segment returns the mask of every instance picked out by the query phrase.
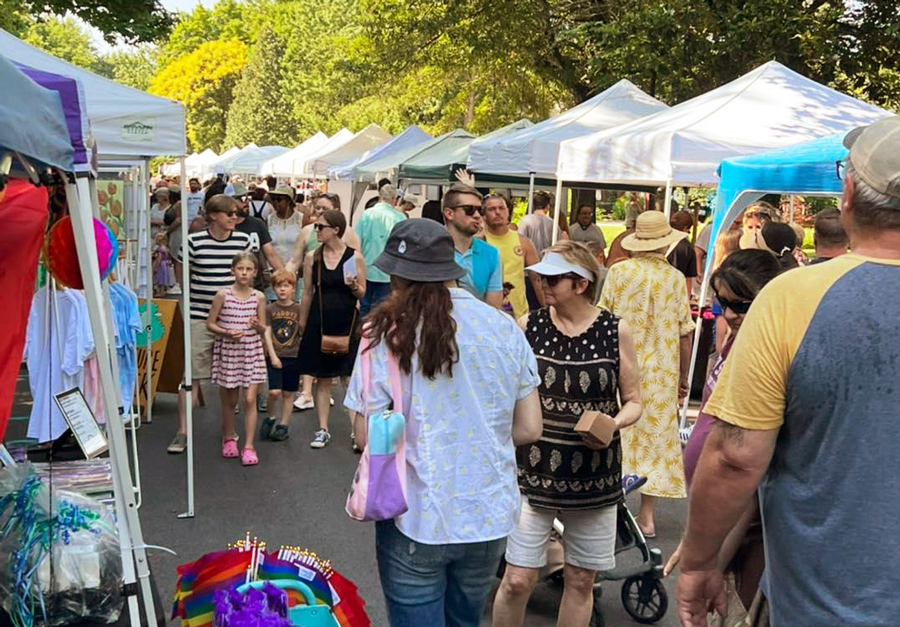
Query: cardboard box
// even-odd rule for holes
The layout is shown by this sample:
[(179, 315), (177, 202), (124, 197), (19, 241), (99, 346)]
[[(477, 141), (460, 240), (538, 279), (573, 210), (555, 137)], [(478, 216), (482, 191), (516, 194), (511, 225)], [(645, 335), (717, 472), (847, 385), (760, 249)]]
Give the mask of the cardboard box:
[(587, 437), (594, 441), (597, 445), (605, 447), (609, 445), (613, 438), (616, 428), (616, 423), (612, 418), (598, 411), (585, 411), (574, 428), (575, 432)]

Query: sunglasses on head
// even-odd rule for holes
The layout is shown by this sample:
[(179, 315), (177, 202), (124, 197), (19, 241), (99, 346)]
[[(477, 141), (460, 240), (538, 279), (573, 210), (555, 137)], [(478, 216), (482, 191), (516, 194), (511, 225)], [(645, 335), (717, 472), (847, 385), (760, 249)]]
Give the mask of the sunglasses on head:
[(573, 273), (564, 273), (566, 274), (554, 275), (545, 275), (542, 277), (547, 283), (550, 287), (554, 287), (564, 279), (571, 279), (575, 281), (585, 278)]
[(722, 308), (723, 312), (727, 309), (731, 309), (735, 314), (742, 315), (747, 313), (753, 301), (733, 301), (723, 298), (716, 293), (716, 299)]
[(481, 215), (484, 213), (482, 205), (459, 205), (452, 208), (455, 209), (462, 209), (467, 216), (473, 216), (476, 212)]

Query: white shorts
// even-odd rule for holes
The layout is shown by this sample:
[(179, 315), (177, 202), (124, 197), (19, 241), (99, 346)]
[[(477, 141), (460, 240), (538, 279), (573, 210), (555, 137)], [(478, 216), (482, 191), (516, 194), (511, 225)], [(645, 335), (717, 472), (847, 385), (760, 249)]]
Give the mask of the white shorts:
[(507, 540), (506, 562), (514, 566), (539, 569), (546, 565), (549, 541), (554, 519), (558, 518), (564, 525), (563, 541), (565, 562), (570, 565), (592, 571), (606, 571), (615, 567), (615, 551), (617, 512), (616, 506), (583, 511), (563, 511), (532, 508), (524, 495), (518, 525)]

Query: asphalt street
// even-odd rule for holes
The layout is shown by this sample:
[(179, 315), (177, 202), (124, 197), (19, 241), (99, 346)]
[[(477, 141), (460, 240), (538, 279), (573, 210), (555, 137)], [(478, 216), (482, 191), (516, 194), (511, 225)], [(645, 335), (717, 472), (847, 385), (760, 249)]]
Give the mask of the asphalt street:
[[(165, 450), (175, 430), (176, 404), (174, 395), (157, 395), (153, 423), (142, 425), (138, 432), (142, 494), (140, 513), (145, 543), (174, 549), (178, 556), (151, 550), (150, 562), (167, 613), (170, 609), (176, 577), (176, 566), (225, 547), (249, 532), (275, 547), (283, 544), (304, 546), (333, 562), (335, 568), (358, 585), (374, 627), (388, 626), (375, 561), (373, 524), (355, 522), (344, 513), (346, 495), (358, 457), (350, 451), (350, 422), (340, 403), (343, 392), (339, 386), (334, 388), (335, 404), (331, 411), (331, 430), (335, 439), (326, 449), (316, 450), (309, 448), (315, 422), (313, 410), (293, 413), (290, 439), (285, 442), (261, 442), (257, 446), (261, 464), (245, 469), (238, 460), (221, 458), (217, 392), (213, 387), (206, 387), (207, 406), (196, 409), (194, 422), (195, 444), (195, 516), (191, 519), (177, 518), (187, 507), (186, 455), (168, 455)], [(657, 538), (650, 543), (663, 551), (665, 560), (678, 543), (686, 510), (686, 502), (662, 500), (657, 513)], [(540, 583), (531, 599), (525, 624), (529, 627), (554, 626), (562, 591), (561, 584), (549, 581)], [(604, 583), (601, 605), (607, 626), (618, 627), (637, 625), (626, 613), (620, 599), (620, 582)], [(663, 627), (677, 627), (673, 598), (674, 578), (664, 581), (670, 595), (669, 611), (658, 624)], [(19, 395), (15, 414), (28, 416), (27, 400)], [(490, 625), (490, 609), (486, 608), (484, 626)], [(620, 556), (620, 560), (636, 559), (634, 553)], [(634, 497), (629, 498), (634, 512), (637, 505)], [(11, 435), (22, 427), (13, 425)]]

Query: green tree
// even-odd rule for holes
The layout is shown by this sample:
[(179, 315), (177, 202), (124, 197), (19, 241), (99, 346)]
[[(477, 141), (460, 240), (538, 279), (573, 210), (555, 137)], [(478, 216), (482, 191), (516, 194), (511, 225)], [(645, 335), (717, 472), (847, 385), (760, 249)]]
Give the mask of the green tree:
[(50, 14), (57, 16), (74, 16), (93, 26), (102, 32), (106, 40), (112, 43), (122, 41), (129, 44), (154, 41), (168, 34), (172, 24), (173, 15), (166, 11), (158, 0), (0, 0), (0, 26), (16, 35), (23, 35), (28, 27), (29, 17), (44, 17)]
[(705, 0), (604, 0), (577, 3), (570, 0), (497, 0), (489, 3), (473, 0), (361, 0), (360, 14), (367, 34), (373, 42), (377, 62), (393, 73), (405, 74), (409, 69), (439, 63), (442, 43), (450, 40), (471, 65), (482, 59), (497, 59), (510, 68), (529, 68), (540, 80), (562, 86), (578, 102), (626, 77), (653, 95), (672, 104), (700, 94), (733, 79), (772, 58), (815, 80), (845, 89), (885, 106), (900, 100), (900, 45), (900, 13), (890, 0), (860, 0), (853, 2), (774, 0), (709, 1)]
[(283, 96), (284, 86), (290, 82), (283, 74), (282, 60), (284, 53), (284, 44), (270, 27), (266, 26), (261, 32), (252, 48), (234, 92), (234, 97), (228, 111), (225, 144), (230, 145), (245, 145), (251, 141), (261, 145), (278, 145), (293, 146), (299, 137), (298, 126), (293, 115), (293, 105)]
[(97, 54), (88, 32), (70, 16), (66, 18), (49, 18), (43, 21), (33, 22), (25, 34), (24, 41), (45, 51), (59, 58), (84, 68), (93, 68), (97, 58)]
[(158, 70), (157, 55), (157, 50), (149, 47), (142, 47), (131, 50), (118, 50), (99, 57), (94, 65), (96, 71), (102, 75), (128, 86), (144, 91), (149, 90), (152, 79)]
[(161, 65), (165, 65), (185, 54), (192, 52), (204, 43), (219, 40), (237, 39), (248, 45), (253, 42), (261, 20), (265, 20), (265, 13), (272, 8), (268, 3), (257, 0), (242, 3), (235, 0), (219, 0), (211, 10), (199, 4), (192, 12), (179, 14), (174, 28), (162, 47), (159, 60)]
[(197, 49), (174, 60), (161, 69), (151, 81), (149, 92), (183, 103), (187, 108), (186, 116), (187, 134), (191, 149), (198, 152), (206, 148), (221, 150), (226, 134), (225, 122), (227, 113), (231, 105), (233, 91), (246, 61), (247, 46), (239, 40), (232, 39), (221, 41), (213, 41), (201, 44)]

